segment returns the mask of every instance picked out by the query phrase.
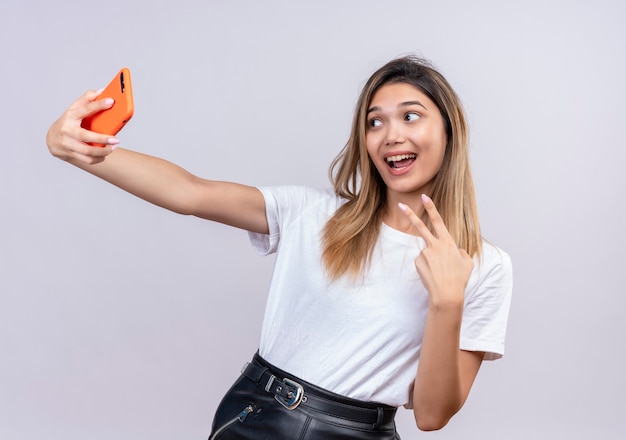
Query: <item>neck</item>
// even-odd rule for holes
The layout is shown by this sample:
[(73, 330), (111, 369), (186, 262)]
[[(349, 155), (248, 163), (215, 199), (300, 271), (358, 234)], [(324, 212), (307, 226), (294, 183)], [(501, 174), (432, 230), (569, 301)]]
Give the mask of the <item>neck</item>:
[(415, 228), (405, 213), (400, 210), (397, 203), (402, 203), (406, 205), (419, 217), (423, 219), (425, 214), (425, 210), (421, 198), (421, 194), (391, 194), (387, 193), (387, 202), (383, 216), (383, 222), (394, 229), (411, 234), (416, 234)]

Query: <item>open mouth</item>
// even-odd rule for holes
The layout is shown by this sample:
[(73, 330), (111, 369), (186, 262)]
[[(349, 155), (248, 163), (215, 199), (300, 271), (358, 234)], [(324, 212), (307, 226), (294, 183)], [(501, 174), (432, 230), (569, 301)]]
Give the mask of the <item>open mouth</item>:
[(416, 154), (402, 154), (390, 156), (385, 158), (387, 165), (394, 169), (400, 169), (405, 168), (412, 164), (416, 160), (417, 156)]

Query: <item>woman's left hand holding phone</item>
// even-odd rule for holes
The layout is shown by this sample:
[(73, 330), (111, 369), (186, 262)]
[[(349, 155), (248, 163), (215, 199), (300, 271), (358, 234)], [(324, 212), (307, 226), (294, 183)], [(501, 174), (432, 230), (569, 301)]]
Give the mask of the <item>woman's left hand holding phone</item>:
[[(70, 105), (68, 109), (52, 124), (47, 133), (46, 140), (50, 153), (56, 157), (71, 163), (91, 165), (103, 162), (119, 143), (118, 139), (109, 135), (98, 133), (84, 129), (81, 125), (83, 119), (92, 115), (111, 108), (113, 104), (113, 98), (97, 99), (103, 91), (92, 91), (87, 92)], [(93, 146), (88, 143), (105, 145), (103, 146)]]

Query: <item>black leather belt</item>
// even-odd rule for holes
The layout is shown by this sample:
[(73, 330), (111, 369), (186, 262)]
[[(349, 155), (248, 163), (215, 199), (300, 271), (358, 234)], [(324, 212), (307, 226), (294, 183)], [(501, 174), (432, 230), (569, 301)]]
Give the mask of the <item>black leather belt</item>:
[(263, 365), (260, 356), (256, 355), (252, 363), (246, 363), (241, 371), (243, 375), (257, 384), (267, 392), (273, 394), (275, 399), (288, 410), (293, 410), (300, 406), (332, 416), (356, 422), (365, 423), (377, 428), (394, 420), (396, 411), (395, 407), (366, 403), (368, 407), (360, 406), (342, 401), (333, 400), (333, 394), (293, 377), (286, 377), (287, 375), (277, 369), (270, 369), (270, 365)]

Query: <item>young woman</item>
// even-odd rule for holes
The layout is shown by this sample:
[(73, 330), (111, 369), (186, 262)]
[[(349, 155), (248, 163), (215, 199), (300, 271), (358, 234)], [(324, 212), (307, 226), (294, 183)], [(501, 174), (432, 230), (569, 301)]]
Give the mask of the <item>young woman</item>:
[[(262, 253), (277, 253), (258, 353), (245, 365), (242, 374), (225, 396), (216, 413), (211, 439), (397, 439), (394, 418), (397, 406), (411, 407), (420, 430), (440, 430), (463, 405), (483, 360), (502, 357), (512, 284), (512, 272), (509, 255), (481, 239), (468, 157), (467, 125), (460, 101), (446, 80), (424, 60), (409, 56), (390, 61), (373, 74), (364, 87), (357, 104), (349, 140), (330, 168), (335, 190), (322, 191), (298, 186), (260, 188), (202, 179), (167, 161), (116, 147), (118, 139), (80, 128), (82, 119), (112, 106), (111, 99), (97, 100), (98, 92), (86, 92), (50, 128), (46, 140), (51, 153), (148, 201), (181, 214), (189, 214), (248, 230), (253, 245)], [(106, 144), (92, 148), (88, 143)]]

